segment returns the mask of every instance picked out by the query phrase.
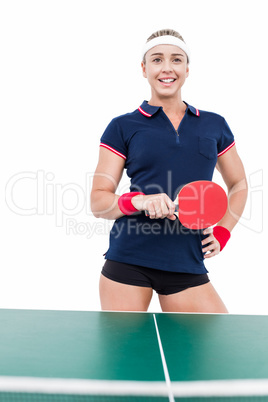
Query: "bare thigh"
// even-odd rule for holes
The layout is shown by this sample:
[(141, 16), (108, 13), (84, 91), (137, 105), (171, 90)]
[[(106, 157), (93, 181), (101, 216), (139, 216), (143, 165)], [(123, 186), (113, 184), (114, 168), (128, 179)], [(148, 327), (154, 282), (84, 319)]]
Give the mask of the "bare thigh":
[(169, 295), (159, 295), (159, 299), (162, 311), (167, 312), (191, 312), (214, 313), (228, 313), (228, 312), (223, 302), (214, 288), (210, 282), (203, 285), (198, 286), (186, 289), (184, 291)]
[(113, 281), (101, 275), (100, 280), (99, 287), (101, 306), (102, 310), (130, 311), (147, 311), (152, 297), (153, 292), (151, 288), (147, 287), (143, 287), (128, 285)]

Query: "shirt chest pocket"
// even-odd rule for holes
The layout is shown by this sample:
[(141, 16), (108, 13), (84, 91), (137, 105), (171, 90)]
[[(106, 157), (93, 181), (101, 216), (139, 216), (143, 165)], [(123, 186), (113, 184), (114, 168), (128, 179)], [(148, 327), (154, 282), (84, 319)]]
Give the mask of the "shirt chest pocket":
[(199, 153), (208, 159), (213, 159), (217, 157), (217, 143), (215, 139), (209, 138), (199, 136)]

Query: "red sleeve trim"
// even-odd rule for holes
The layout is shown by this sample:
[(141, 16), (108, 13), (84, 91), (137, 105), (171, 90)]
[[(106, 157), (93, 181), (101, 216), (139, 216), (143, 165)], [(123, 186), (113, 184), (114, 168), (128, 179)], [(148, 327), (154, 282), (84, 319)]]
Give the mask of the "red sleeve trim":
[(111, 151), (121, 157), (126, 160), (126, 156), (119, 152), (113, 148), (103, 143), (100, 143), (100, 147), (101, 146)]
[(221, 152), (218, 154), (218, 157), (222, 155), (228, 151), (229, 149), (235, 145), (235, 141), (231, 144)]

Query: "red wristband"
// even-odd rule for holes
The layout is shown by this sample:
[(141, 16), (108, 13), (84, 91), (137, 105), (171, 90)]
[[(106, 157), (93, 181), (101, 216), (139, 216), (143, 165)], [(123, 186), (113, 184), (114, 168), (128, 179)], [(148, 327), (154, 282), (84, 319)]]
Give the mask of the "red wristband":
[(220, 250), (221, 252), (230, 238), (231, 236), (231, 232), (230, 234), (229, 230), (222, 226), (215, 226), (213, 229), (213, 234), (220, 244)]
[(130, 193), (126, 193), (119, 197), (118, 202), (119, 209), (126, 215), (130, 215), (138, 211), (133, 205), (131, 201), (132, 198), (137, 195), (144, 195), (144, 193), (140, 192), (128, 192)]

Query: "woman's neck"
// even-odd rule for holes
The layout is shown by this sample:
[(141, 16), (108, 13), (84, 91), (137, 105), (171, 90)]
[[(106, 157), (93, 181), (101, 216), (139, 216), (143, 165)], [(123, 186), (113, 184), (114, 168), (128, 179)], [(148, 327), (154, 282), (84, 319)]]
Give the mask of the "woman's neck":
[(187, 106), (186, 105), (182, 100), (181, 97), (175, 99), (173, 98), (165, 98), (159, 99), (152, 96), (151, 100), (147, 103), (150, 105), (155, 106), (162, 106), (164, 111), (167, 115), (177, 115), (184, 114)]

